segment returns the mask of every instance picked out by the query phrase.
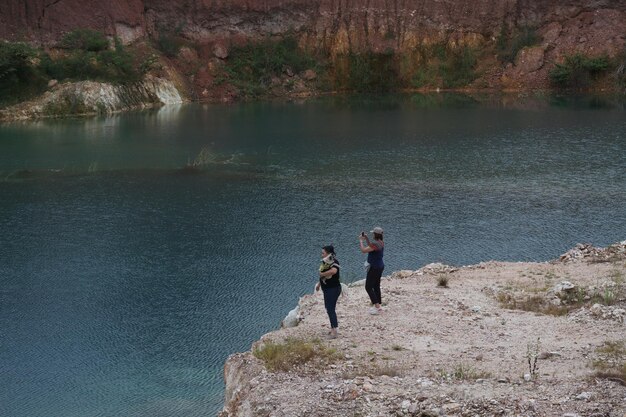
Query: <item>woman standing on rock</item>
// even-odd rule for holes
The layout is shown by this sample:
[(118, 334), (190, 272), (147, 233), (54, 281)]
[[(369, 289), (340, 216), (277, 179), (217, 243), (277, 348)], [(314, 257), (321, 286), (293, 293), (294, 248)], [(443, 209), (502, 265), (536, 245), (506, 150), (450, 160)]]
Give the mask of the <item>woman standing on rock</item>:
[(339, 263), (336, 258), (334, 248), (331, 244), (322, 248), (322, 259), (319, 271), (319, 281), (316, 285), (316, 291), (323, 290), (325, 307), (331, 324), (331, 329), (329, 333), (329, 337), (335, 339), (338, 335), (337, 330), (338, 326), (337, 315), (335, 310), (338, 299), (341, 293), (341, 289), (339, 267)]
[(373, 305), (368, 312), (375, 316), (383, 311), (381, 305), (381, 292), (380, 285), (382, 273), (384, 269), (383, 257), (384, 253), (383, 228), (379, 227), (375, 227), (372, 231), (374, 239), (371, 243), (366, 233), (362, 232), (359, 238), (360, 249), (362, 253), (367, 253), (367, 272), (365, 286), (367, 292)]

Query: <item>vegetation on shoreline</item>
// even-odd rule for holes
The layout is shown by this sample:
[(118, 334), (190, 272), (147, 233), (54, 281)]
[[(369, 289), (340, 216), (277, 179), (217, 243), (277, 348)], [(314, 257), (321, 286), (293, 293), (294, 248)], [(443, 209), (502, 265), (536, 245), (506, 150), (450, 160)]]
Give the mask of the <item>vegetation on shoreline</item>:
[(229, 55), (216, 79), (217, 84), (229, 83), (235, 87), (241, 96), (248, 98), (256, 98), (269, 95), (273, 87), (279, 84), (290, 86), (293, 82), (290, 78), (309, 70), (315, 73), (315, 89), (321, 91), (335, 91), (365, 93), (388, 93), (407, 89), (426, 88), (462, 88), (473, 82), (479, 75), (476, 70), (478, 62), (479, 49), (465, 45), (455, 46), (445, 42), (421, 46), (409, 53), (399, 53), (390, 49), (383, 52), (353, 52), (332, 56), (307, 50), (299, 46), (295, 37), (290, 35), (277, 40), (268, 38), (262, 41), (232, 48)]
[(292, 76), (308, 69), (315, 69), (320, 70), (324, 65), (324, 58), (315, 56), (299, 47), (296, 39), (292, 36), (287, 36), (278, 40), (266, 39), (256, 43), (249, 43), (243, 46), (235, 47), (230, 51), (230, 55), (221, 75), (217, 80), (218, 83), (228, 82), (237, 88), (243, 96), (251, 98), (259, 97), (267, 93), (277, 77), (284, 75)]
[(94, 80), (119, 84), (133, 83), (140, 80), (154, 65), (156, 61), (155, 56), (149, 56), (143, 59), (125, 46), (116, 38), (110, 41), (103, 33), (87, 29), (77, 29), (65, 35), (53, 49), (38, 48), (22, 42), (0, 42), (0, 104), (4, 105), (28, 99), (45, 91), (50, 80), (65, 81)]
[(614, 65), (611, 61), (608, 56), (604, 55), (596, 57), (590, 57), (581, 53), (577, 53), (572, 55), (566, 55), (563, 63), (556, 63), (554, 67), (550, 72), (550, 79), (553, 85), (560, 88), (585, 88), (589, 86), (591, 82), (596, 80), (603, 75)]

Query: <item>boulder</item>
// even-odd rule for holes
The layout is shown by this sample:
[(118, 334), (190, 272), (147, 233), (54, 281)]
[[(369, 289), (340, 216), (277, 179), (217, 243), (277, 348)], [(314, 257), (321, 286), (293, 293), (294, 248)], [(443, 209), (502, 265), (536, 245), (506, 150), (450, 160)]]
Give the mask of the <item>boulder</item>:
[(553, 287), (552, 292), (554, 294), (558, 296), (565, 296), (563, 295), (571, 294), (576, 291), (577, 287), (575, 285), (568, 281), (563, 281)]
[(300, 320), (299, 311), (299, 306), (297, 306), (293, 309), (292, 309), (282, 321), (281, 323), (281, 327), (286, 328), (295, 327), (299, 324)]
[(185, 47), (181, 47), (178, 53), (178, 58), (187, 63), (193, 63), (197, 61), (198, 60), (198, 56), (197, 52), (193, 49), (189, 47), (183, 46)]
[(515, 66), (517, 70), (520, 74), (526, 74), (537, 71), (543, 67), (544, 63), (544, 51), (543, 47), (538, 46), (536, 47), (527, 47), (522, 49), (517, 55), (515, 62)]
[(228, 48), (222, 43), (216, 43), (213, 48), (213, 55), (218, 58), (223, 60), (228, 58), (229, 54)]

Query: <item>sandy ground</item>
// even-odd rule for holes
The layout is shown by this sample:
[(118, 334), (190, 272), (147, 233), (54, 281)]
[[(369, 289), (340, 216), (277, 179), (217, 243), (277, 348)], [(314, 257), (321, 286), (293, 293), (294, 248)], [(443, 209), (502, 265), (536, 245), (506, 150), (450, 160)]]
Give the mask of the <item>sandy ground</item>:
[[(609, 260), (585, 257), (585, 253), (598, 253), (579, 247), (560, 260), (549, 263), (511, 263), (489, 262), (457, 269), (433, 264), (416, 271), (399, 271), (383, 279), (382, 287), (384, 312), (379, 315), (369, 315), (369, 300), (362, 286), (350, 287), (338, 304), (339, 338), (327, 339), (328, 323), (321, 292), (300, 299), (300, 325), (266, 334), (255, 346), (259, 347), (269, 340), (279, 342), (289, 337), (307, 340), (321, 339), (324, 346), (335, 349), (342, 357), (332, 363), (314, 362), (295, 366), (287, 372), (271, 372), (249, 352), (233, 355), (226, 364), (226, 404), (224, 416), (498, 416), (597, 416), (626, 417), (626, 388), (620, 380), (596, 377), (599, 363), (607, 370), (617, 369), (626, 359), (623, 351), (603, 353), (606, 342), (626, 342), (626, 244), (622, 244)], [(550, 305), (569, 305), (571, 312), (561, 316), (505, 308), (498, 300), (522, 300), (537, 296)], [(448, 277), (448, 288), (438, 287), (438, 280)], [(535, 372), (527, 361), (537, 356)]]

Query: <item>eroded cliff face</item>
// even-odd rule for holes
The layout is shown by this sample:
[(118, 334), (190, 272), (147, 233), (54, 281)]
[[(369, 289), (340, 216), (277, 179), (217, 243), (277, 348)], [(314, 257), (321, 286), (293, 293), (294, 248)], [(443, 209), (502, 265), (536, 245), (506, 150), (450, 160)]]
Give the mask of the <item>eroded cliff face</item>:
[[(427, 38), (442, 38), (465, 41), (488, 39), (496, 35), (504, 24), (510, 26), (543, 26), (559, 24), (563, 30), (606, 32), (613, 26), (622, 27), (626, 11), (626, 2), (618, 0), (585, 1), (581, 0), (558, 1), (504, 0), (478, 0), (470, 2), (455, 0), (191, 0), (181, 1), (151, 0), (113, 0), (105, 2), (90, 0), (6, 0), (0, 3), (0, 38), (25, 38), (44, 41), (58, 38), (63, 32), (80, 27), (88, 27), (127, 39), (154, 33), (161, 29), (175, 29), (190, 39), (205, 42), (220, 38), (244, 37), (251, 38), (294, 31), (307, 37), (312, 45), (340, 50), (367, 48), (409, 48)], [(608, 41), (595, 44), (596, 48), (605, 48), (621, 42), (612, 35), (602, 39), (586, 38), (590, 41)]]
[(502, 28), (533, 27), (542, 39), (539, 44), (522, 50), (511, 64), (504, 66), (486, 53), (480, 66), (481, 79), (470, 87), (504, 89), (549, 88), (548, 71), (567, 54), (579, 52), (592, 56), (606, 54), (613, 57), (624, 52), (626, 41), (626, 2), (622, 0), (550, 0), (542, 1), (520, 0), (478, 0), (470, 2), (458, 0), (191, 0), (177, 1), (155, 0), (114, 0), (103, 2), (92, 0), (4, 0), (0, 5), (0, 39), (26, 39), (43, 43), (51, 43), (67, 31), (80, 27), (90, 27), (121, 38), (126, 44), (146, 36), (155, 39), (165, 32), (174, 33), (197, 45), (198, 57), (186, 67), (202, 69), (199, 73), (183, 70), (195, 86), (197, 96), (214, 87), (211, 83), (195, 79), (209, 79), (216, 45), (223, 50), (247, 41), (268, 36), (295, 35), (301, 46), (335, 55), (366, 50), (376, 52), (393, 51), (404, 53), (419, 47), (442, 41), (452, 45), (467, 44), (491, 51)]
[(57, 40), (65, 33), (77, 28), (90, 28), (99, 30), (108, 35), (116, 35), (126, 42), (130, 42), (145, 35), (144, 10), (144, 0), (111, 0), (107, 1), (89, 0), (5, 0), (0, 3), (0, 38), (14, 40), (32, 40), (45, 43)]

